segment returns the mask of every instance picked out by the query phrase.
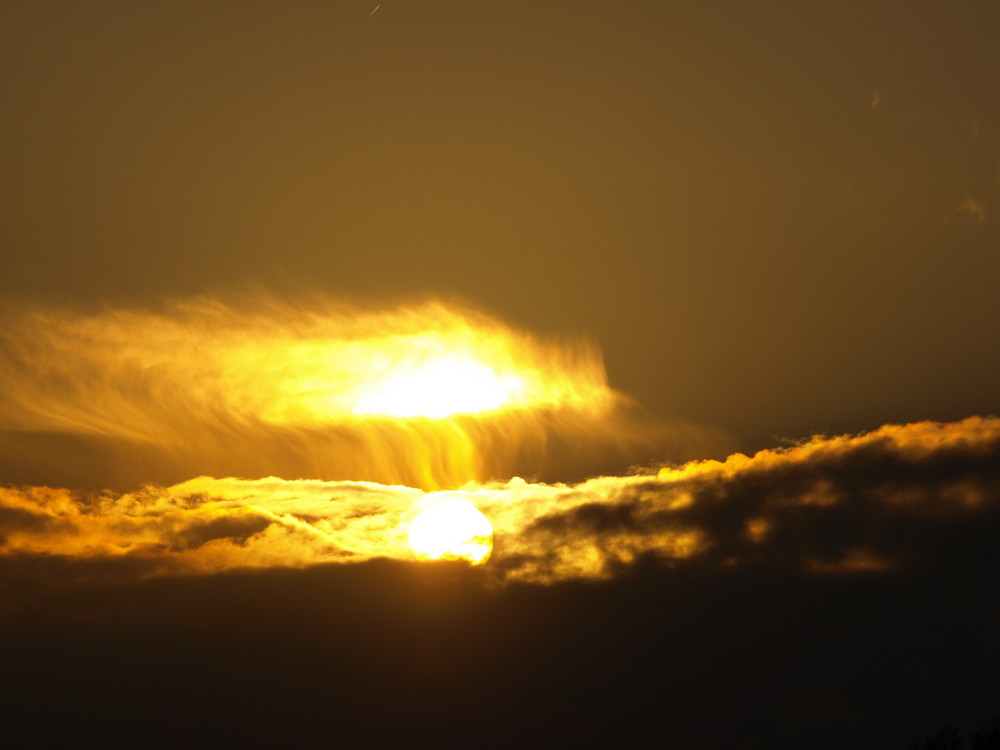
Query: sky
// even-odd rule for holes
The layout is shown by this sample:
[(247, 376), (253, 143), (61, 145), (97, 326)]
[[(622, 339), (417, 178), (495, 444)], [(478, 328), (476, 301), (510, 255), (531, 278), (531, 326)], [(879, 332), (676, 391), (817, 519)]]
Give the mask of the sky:
[[(654, 736), (667, 747), (904, 747), (952, 724), (969, 739), (1000, 712), (996, 541), (1000, 525), (1000, 294), (1000, 6), (990, 0), (910, 3), (480, 2), (41, 2), (0, 6), (0, 569), (0, 657), (9, 667), (5, 713), (43, 745), (92, 738), (123, 745), (446, 742), (454, 731), (487, 746), (597, 744)], [(472, 503), (493, 523), (492, 556), (485, 565), (416, 562), (406, 534), (421, 509), (455, 496)]]

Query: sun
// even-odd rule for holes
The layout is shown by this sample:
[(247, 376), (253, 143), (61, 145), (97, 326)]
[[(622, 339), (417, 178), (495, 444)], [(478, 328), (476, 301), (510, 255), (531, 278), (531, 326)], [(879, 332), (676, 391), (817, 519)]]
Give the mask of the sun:
[(475, 564), (484, 563), (490, 556), (493, 544), (493, 532), (491, 522), (469, 501), (462, 498), (447, 498), (434, 503), (418, 514), (412, 523), (409, 534), (410, 545), (418, 559), (429, 560), (450, 560), (463, 559)]

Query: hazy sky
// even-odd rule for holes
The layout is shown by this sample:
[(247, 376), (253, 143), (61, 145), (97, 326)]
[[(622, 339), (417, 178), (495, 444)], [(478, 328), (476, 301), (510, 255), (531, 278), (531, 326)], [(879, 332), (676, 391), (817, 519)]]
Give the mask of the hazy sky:
[(317, 287), (330, 294), (383, 298), (427, 292), (461, 297), (531, 331), (592, 336), (605, 353), (611, 383), (657, 413), (731, 431), (744, 449), (773, 445), (774, 438), (872, 428), (887, 422), (999, 412), (1000, 145), (1000, 8), (994, 3), (814, 3), (392, 2), (373, 2), (207, 3), (7, 2), (0, 11), (0, 95), (3, 99), (0, 237), (5, 258), (0, 293), (14, 299), (132, 304), (255, 283), (279, 290)]

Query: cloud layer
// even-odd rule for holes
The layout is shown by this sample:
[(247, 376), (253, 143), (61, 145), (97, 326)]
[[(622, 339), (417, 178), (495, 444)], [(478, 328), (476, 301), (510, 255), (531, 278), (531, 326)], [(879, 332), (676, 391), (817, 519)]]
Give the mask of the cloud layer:
[(611, 579), (646, 565), (711, 568), (768, 565), (819, 575), (871, 574), (930, 564), (946, 549), (976, 553), (976, 539), (993, 538), (1000, 525), (1000, 419), (973, 417), (957, 423), (924, 422), (901, 426), (889, 425), (860, 436), (816, 437), (788, 449), (733, 455), (723, 461), (698, 461), (644, 475), (600, 477), (576, 484), (539, 484), (517, 479), (438, 492), (372, 483), (202, 477), (167, 487), (150, 486), (134, 493), (85, 493), (41, 487), (0, 488), (0, 555), (22, 559), (57, 556), (69, 561), (113, 561), (124, 576), (144, 576), (177, 573), (202, 574), (242, 568), (305, 567), (319, 563), (356, 563), (382, 558), (413, 560), (406, 541), (409, 525), (420, 508), (444, 495), (470, 499), (493, 523), (495, 552), (483, 571), (494, 583)]

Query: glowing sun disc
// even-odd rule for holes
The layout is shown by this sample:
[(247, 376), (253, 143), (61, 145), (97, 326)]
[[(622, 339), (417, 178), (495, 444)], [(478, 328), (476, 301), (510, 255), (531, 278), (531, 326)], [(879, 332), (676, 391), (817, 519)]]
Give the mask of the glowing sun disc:
[(418, 559), (429, 560), (463, 559), (475, 564), (484, 563), (490, 556), (493, 544), (493, 532), (491, 523), (470, 501), (460, 498), (451, 498), (438, 501), (418, 514), (412, 523), (409, 534), (410, 545)]

